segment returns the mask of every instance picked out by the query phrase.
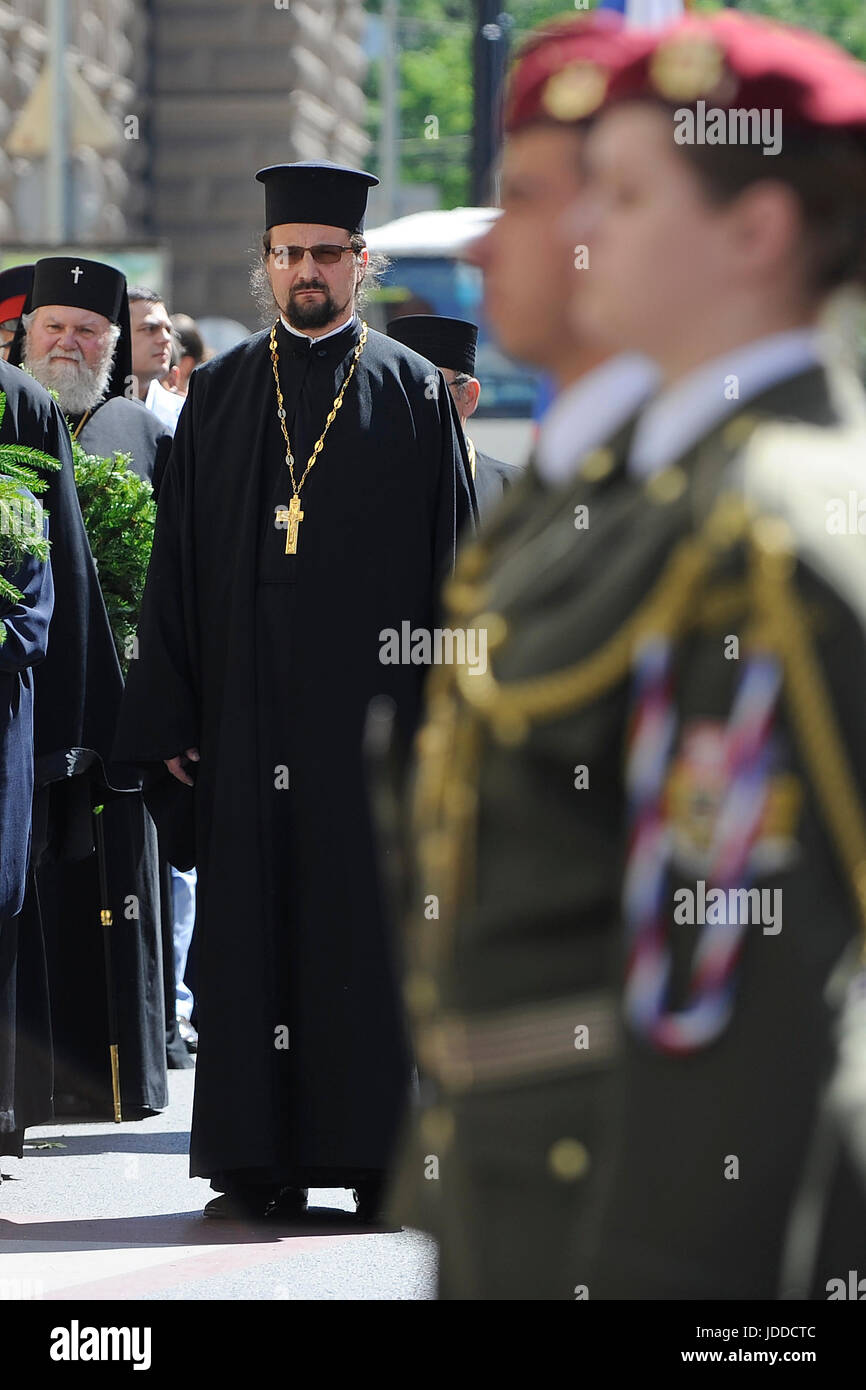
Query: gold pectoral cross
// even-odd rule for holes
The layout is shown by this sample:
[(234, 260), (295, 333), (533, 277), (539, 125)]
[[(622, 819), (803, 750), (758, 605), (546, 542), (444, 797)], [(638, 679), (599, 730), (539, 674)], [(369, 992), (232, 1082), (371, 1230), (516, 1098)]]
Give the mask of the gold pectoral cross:
[(300, 499), (298, 495), (293, 495), (288, 508), (278, 508), (276, 515), (276, 520), (281, 523), (285, 522), (287, 526), (287, 536), (285, 554), (297, 554), (299, 524), (305, 515), (300, 506)]

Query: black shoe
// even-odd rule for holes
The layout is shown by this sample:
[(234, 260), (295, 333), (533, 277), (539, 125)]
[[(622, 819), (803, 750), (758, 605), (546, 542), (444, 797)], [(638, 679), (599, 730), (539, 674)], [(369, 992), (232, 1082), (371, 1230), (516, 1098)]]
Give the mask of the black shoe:
[(124, 1122), (128, 1120), (142, 1120), (154, 1117), (162, 1113), (161, 1111), (148, 1106), (129, 1104), (124, 1104), (122, 1107), (122, 1118)]
[(382, 1212), (385, 1189), (385, 1183), (383, 1179), (374, 1179), (360, 1182), (353, 1192), (353, 1196), (356, 1202), (356, 1216), (358, 1220), (366, 1224), (376, 1224), (382, 1220)]
[(307, 1213), (308, 1188), (283, 1187), (270, 1206), (267, 1214), (269, 1219), (281, 1221), (290, 1221), (302, 1218)]
[(246, 1221), (264, 1219), (274, 1202), (273, 1190), (249, 1188), (223, 1194), (210, 1201), (203, 1210), (203, 1218), (208, 1219), (241, 1220)]

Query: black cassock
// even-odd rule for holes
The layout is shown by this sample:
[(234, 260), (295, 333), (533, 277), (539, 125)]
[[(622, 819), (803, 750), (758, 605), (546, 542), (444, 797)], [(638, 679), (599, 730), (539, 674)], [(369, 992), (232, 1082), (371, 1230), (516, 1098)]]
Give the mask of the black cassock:
[[(69, 436), (61, 413), (47, 392), (23, 371), (0, 360), (0, 389), (8, 396), (0, 441), (33, 445), (61, 461), (61, 470), (44, 474), (49, 484), (41, 499), (49, 518), (55, 598), (47, 655), (34, 672), (34, 792), (31, 866), (24, 903), (17, 921), (16, 1014), (0, 999), (8, 1035), (15, 1035), (15, 1076), (6, 1078), (6, 1088), (16, 1095), (15, 1128), (0, 1134), (0, 1153), (22, 1154), (24, 1126), (52, 1119), (53, 1062), (45, 947), (39, 892), (50, 898), (62, 865), (96, 883), (91, 806), (116, 796), (125, 806), (142, 798), (127, 793), (139, 783), (131, 768), (107, 771), (123, 687), (121, 671), (77, 497)], [(105, 983), (98, 899), (94, 888), (86, 915), (48, 913), (64, 946), (64, 962), (53, 959), (51, 1004), (59, 1031), (61, 1071), (67, 1063), (79, 1078), (91, 1063), (104, 1087), (109, 1074)], [(146, 1040), (157, 1035), (150, 979), (159, 984), (160, 968), (142, 955), (140, 923), (124, 916), (125, 895), (135, 891), (123, 875), (124, 895), (114, 902), (114, 987), (118, 1001), (122, 1094), (152, 1096), (161, 1076), (165, 1087), (164, 1049), (150, 1056)], [(85, 1030), (67, 1030), (68, 1016), (86, 1020)]]
[[(380, 664), (380, 632), (432, 625), (438, 577), (453, 563), (458, 528), (473, 514), (474, 496), (445, 379), (424, 359), (372, 330), (346, 395), (302, 490), (298, 554), (286, 555), (286, 526), (274, 523), (291, 494), (266, 333), (259, 333), (194, 372), (160, 496), (155, 541), (139, 628), (139, 657), (128, 678), (116, 752), (124, 759), (155, 763), (196, 745), (202, 754), (192, 793), (164, 773), (150, 799), (173, 864), (198, 864), (197, 937), (199, 1045), (190, 1171), (222, 1186), (225, 1173), (252, 1169), (288, 1184), (342, 1185), (386, 1167), (404, 1101), (408, 1063), (392, 950), (378, 878), (361, 756), (367, 704), (378, 694), (391, 696), (404, 737), (416, 723), (425, 668)], [(301, 477), (347, 371), (360, 333), (358, 321), (316, 344), (278, 327), (281, 379), (297, 478)]]
[[(39, 976), (45, 977), (39, 932), (31, 932), (22, 916), (29, 861), (33, 783), (33, 668), (45, 658), (53, 599), (51, 566), (27, 556), (16, 572), (4, 574), (23, 596), (18, 604), (0, 599), (0, 624), (5, 630), (5, 640), (0, 647), (0, 1152), (6, 1151), (1, 1138), (22, 1130), (33, 1112), (32, 1097), (50, 1086), (50, 1072), (45, 1068), (48, 1058), (30, 1045), (34, 1020), (28, 1017), (28, 1005), (40, 1004)], [(42, 1020), (36, 1031), (45, 1036), (47, 1021), (43, 988), (41, 992)], [(36, 990), (26, 988), (31, 975), (36, 976)], [(36, 1100), (36, 1118), (46, 1117), (39, 1113), (40, 1100)]]
[[(77, 500), (69, 439), (62, 415), (46, 391), (21, 370), (0, 360), (0, 389), (6, 394), (6, 408), (0, 430), (0, 443), (14, 442), (35, 447), (61, 461), (61, 470), (47, 473), (48, 487), (40, 499), (49, 515), (51, 558), (55, 592), (47, 655), (34, 671), (34, 796), (31, 865), (24, 902), (13, 931), (6, 932), (4, 967), (6, 988), (0, 1000), (0, 1028), (15, 1047), (6, 1046), (3, 1085), (6, 1095), (14, 1097), (14, 1121), (0, 1131), (0, 1153), (22, 1155), (24, 1127), (51, 1118), (52, 1063), (47, 980), (42, 928), (32, 866), (44, 855), (63, 856), (85, 853), (90, 833), (90, 802), (92, 781), (104, 781), (102, 768), (109, 755), (122, 687), (120, 670)], [(21, 808), (22, 817), (28, 817), (29, 805)]]
[(476, 451), (475, 486), (479, 516), (482, 521), (494, 513), (501, 501), (506, 489), (514, 484), (522, 474), (522, 468)]
[[(91, 412), (80, 430), (78, 441), (87, 453), (99, 457), (110, 457), (119, 450), (132, 455), (132, 469), (140, 477), (153, 481), (161, 475), (171, 449), (172, 434), (142, 401), (121, 396), (107, 397)], [(70, 421), (74, 428), (80, 422), (81, 416), (76, 416)]]
[[(156, 831), (138, 790), (106, 801), (103, 817), (108, 905), (112, 912), (112, 987), (118, 1003), (120, 1094), (125, 1117), (167, 1106), (166, 1021), (163, 982), (163, 948), (159, 858)], [(97, 856), (92, 852), (71, 862), (42, 863), (37, 876), (49, 973), (55, 1057), (55, 1108), (58, 1113), (84, 1111), (112, 1114), (105, 970), (99, 919), (101, 904)], [(77, 438), (86, 452), (105, 458), (120, 450), (131, 454), (133, 471), (150, 480), (171, 448), (171, 435), (141, 401), (118, 396), (105, 399), (88, 417)]]

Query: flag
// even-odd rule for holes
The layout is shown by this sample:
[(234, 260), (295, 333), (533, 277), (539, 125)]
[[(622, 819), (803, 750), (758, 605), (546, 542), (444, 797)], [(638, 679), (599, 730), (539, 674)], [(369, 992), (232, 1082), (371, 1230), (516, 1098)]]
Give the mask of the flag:
[(624, 16), (626, 24), (633, 27), (659, 28), (680, 18), (688, 7), (688, 0), (600, 0), (596, 8), (617, 12)]

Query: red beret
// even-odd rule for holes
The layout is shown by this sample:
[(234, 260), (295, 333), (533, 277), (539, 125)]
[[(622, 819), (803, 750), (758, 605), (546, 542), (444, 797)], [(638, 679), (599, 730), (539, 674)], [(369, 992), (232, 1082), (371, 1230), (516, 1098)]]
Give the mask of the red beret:
[(0, 272), (0, 324), (19, 319), (33, 280), (34, 268), (33, 264), (23, 264), (10, 267)]
[(22, 294), (15, 296), (11, 296), (0, 301), (0, 325), (20, 318), (27, 295)]
[(541, 121), (576, 122), (594, 113), (605, 101), (611, 74), (646, 51), (652, 39), (648, 33), (626, 28), (620, 15), (611, 11), (597, 11), (590, 14), (565, 18), (539, 28), (527, 41), (518, 54), (510, 76), (505, 106), (505, 130), (510, 133), (528, 124)]
[(686, 106), (704, 99), (710, 107), (781, 109), (783, 122), (799, 128), (850, 130), (866, 133), (866, 66), (835, 44), (807, 30), (743, 13), (728, 11), (704, 15), (689, 15), (652, 35), (641, 51), (633, 54), (612, 73), (608, 88), (608, 100), (624, 97), (651, 97)]

